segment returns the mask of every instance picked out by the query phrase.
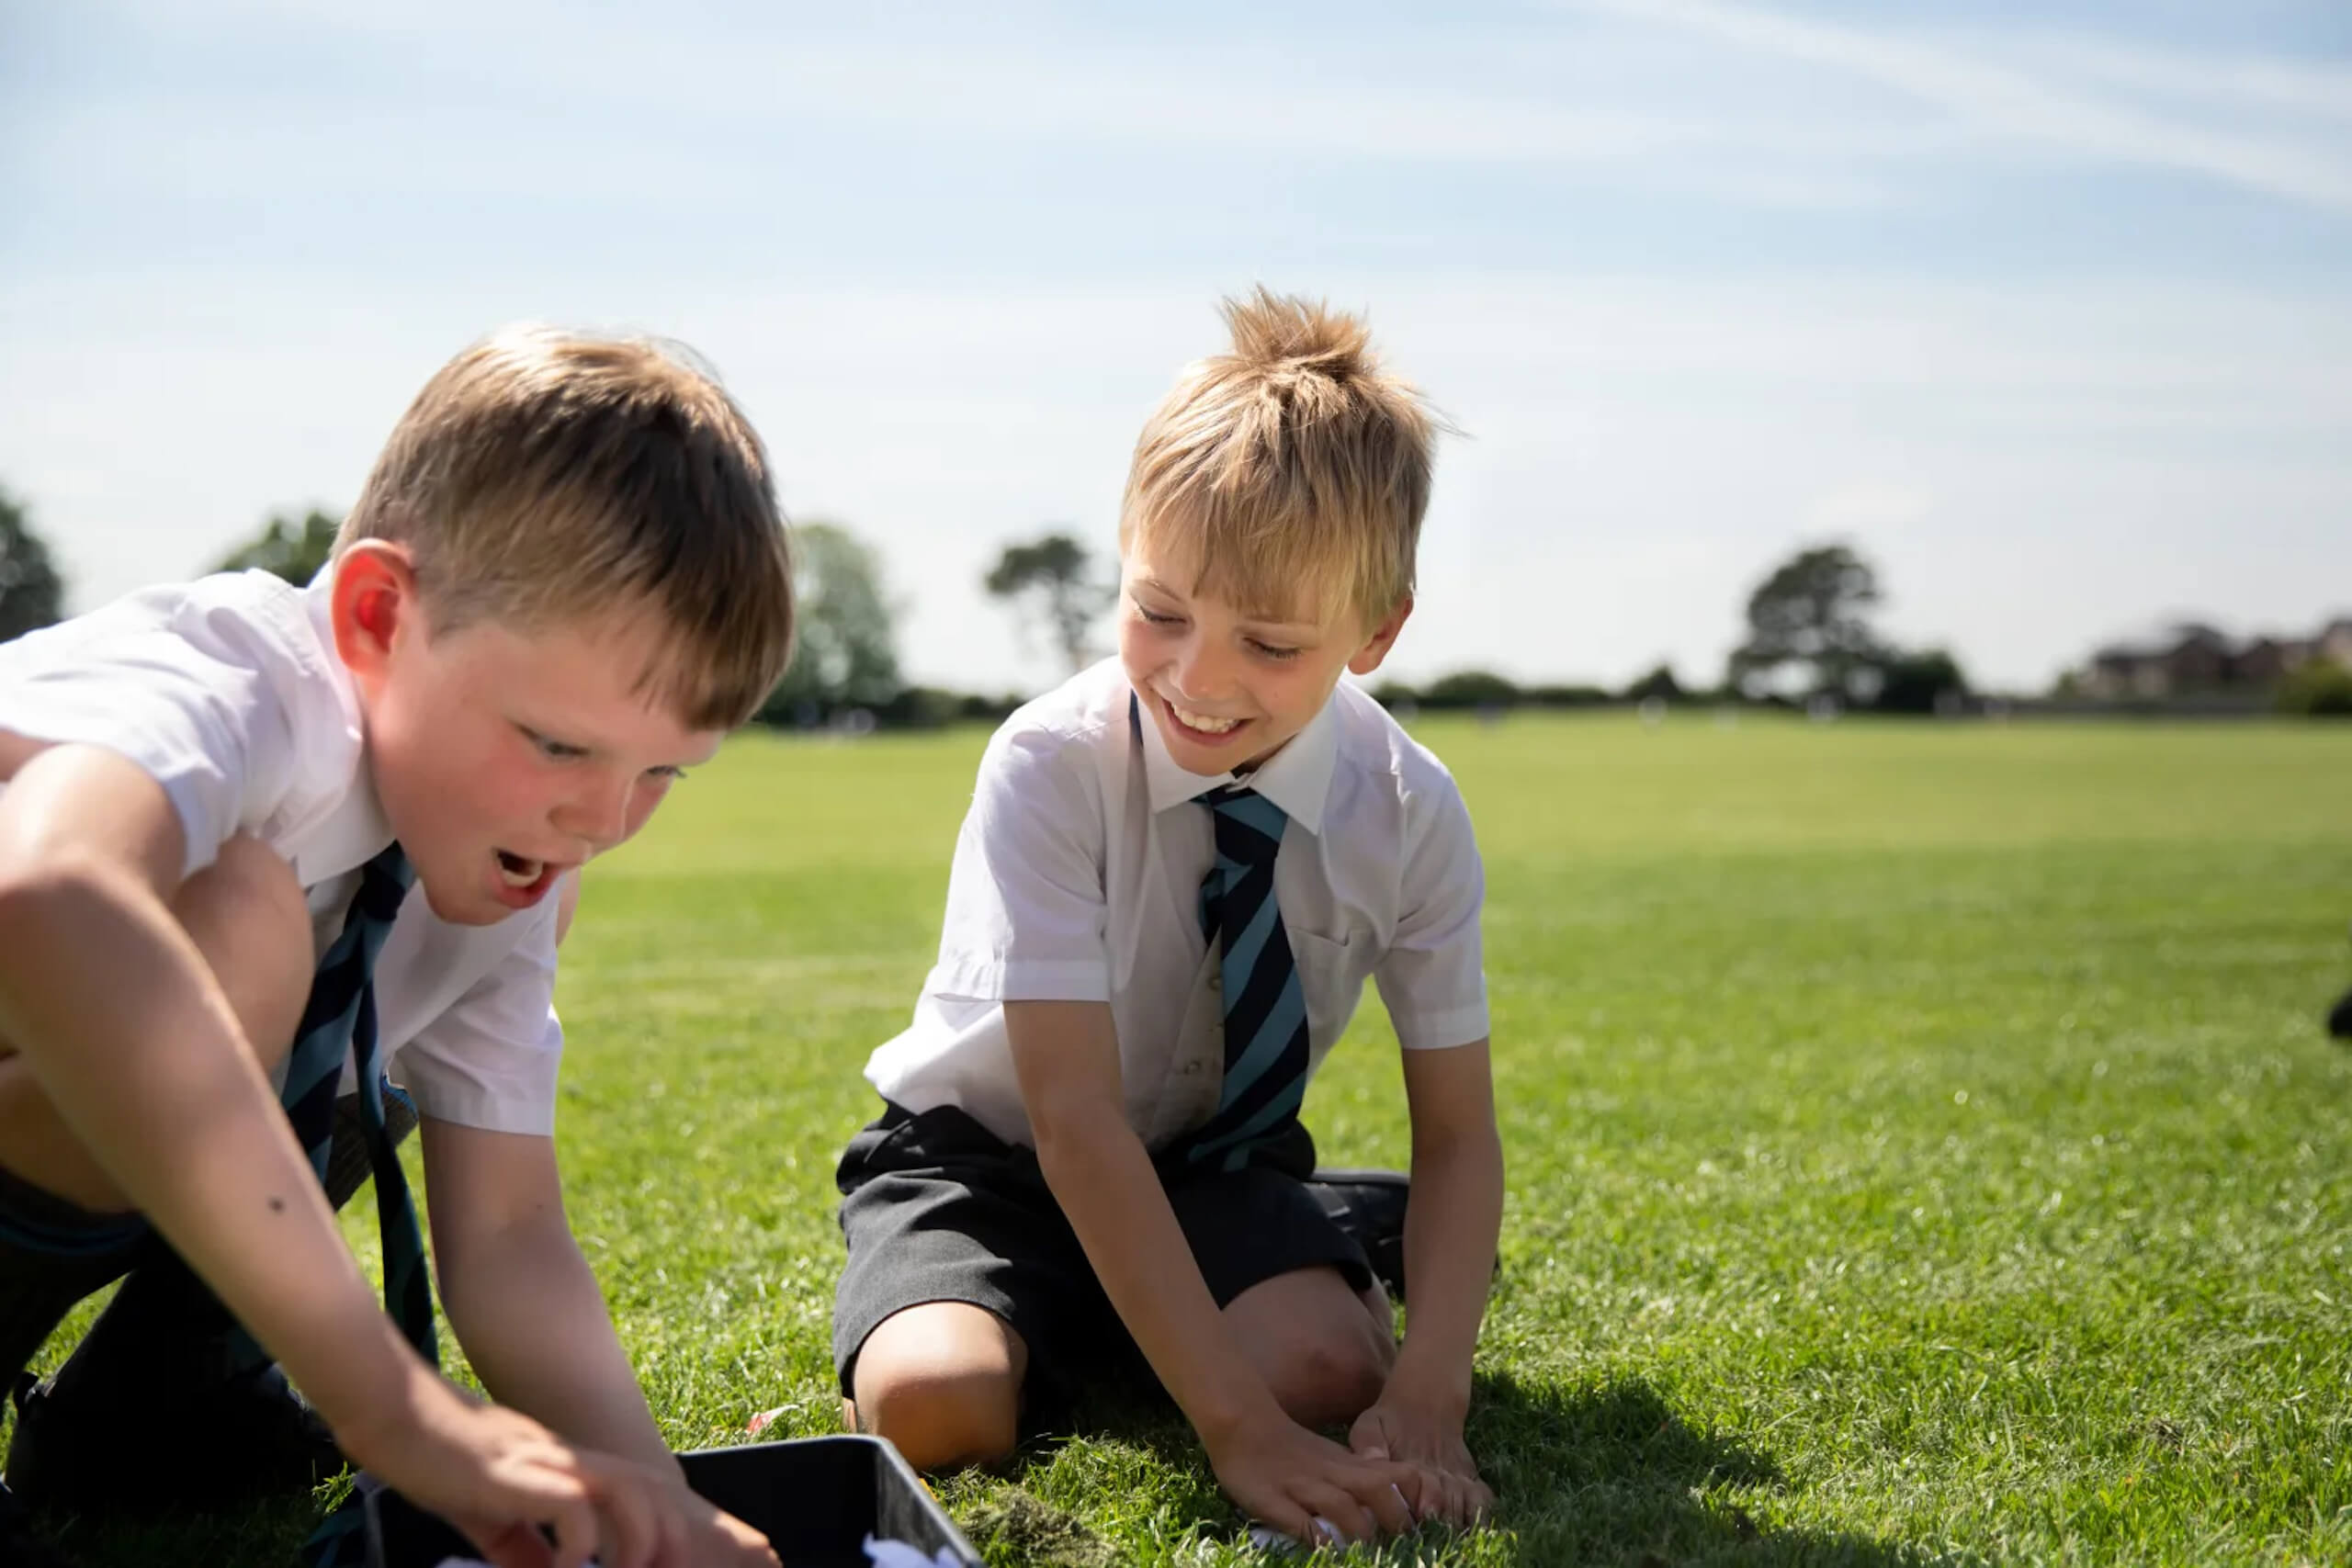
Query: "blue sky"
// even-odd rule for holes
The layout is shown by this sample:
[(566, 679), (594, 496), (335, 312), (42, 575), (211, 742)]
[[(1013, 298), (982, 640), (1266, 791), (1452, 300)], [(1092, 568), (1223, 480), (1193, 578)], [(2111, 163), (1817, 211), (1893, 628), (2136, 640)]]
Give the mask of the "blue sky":
[(1690, 677), (1718, 671), (1749, 585), (1799, 543), (1844, 536), (1881, 563), (1893, 633), (1951, 646), (1982, 679), (2035, 688), (2096, 642), (2193, 612), (2244, 629), (2296, 629), (2352, 606), (2352, 13), (2338, 1), (1829, 6), (1793, 0), (1580, 0), (1532, 6), (786, 6), (413, 4), (371, 7), (86, 3), (0, 8), (0, 480), (28, 501), (87, 605), (148, 581), (198, 571), (276, 508), (346, 504), (399, 410), (439, 360), (497, 322), (527, 317), (675, 334), (713, 360), (769, 439), (790, 511), (846, 521), (886, 557), (912, 674), (967, 686), (1037, 685), (1051, 670), (976, 585), (1001, 543), (1059, 524), (1107, 546), (1133, 433), (1182, 361), (1219, 347), (1215, 299), (1261, 281), (1368, 310), (1379, 339), (1465, 431), (1442, 453), (1417, 615), (1392, 667), (1409, 677), (1479, 664), (1529, 678), (1619, 680), (1669, 657)]

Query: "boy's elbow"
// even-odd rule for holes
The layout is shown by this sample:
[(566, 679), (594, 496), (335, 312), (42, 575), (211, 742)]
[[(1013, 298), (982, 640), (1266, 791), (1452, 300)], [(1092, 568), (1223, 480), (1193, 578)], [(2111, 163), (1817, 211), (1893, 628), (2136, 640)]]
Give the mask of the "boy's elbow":
[(1136, 1136), (1125, 1123), (1123, 1106), (1098, 1094), (1074, 1090), (1039, 1097), (1028, 1106), (1032, 1134), (1040, 1165), (1051, 1179), (1056, 1171), (1083, 1167), (1100, 1157), (1114, 1138)]
[(68, 849), (41, 854), (0, 853), (0, 953), (29, 953), (40, 936), (56, 930), (77, 911), (117, 899), (126, 891), (124, 872), (95, 854)]
[(1471, 1119), (1463, 1123), (1440, 1126), (1416, 1126), (1412, 1133), (1412, 1158), (1416, 1168), (1492, 1170), (1499, 1174), (1504, 1159), (1498, 1123), (1490, 1117)]

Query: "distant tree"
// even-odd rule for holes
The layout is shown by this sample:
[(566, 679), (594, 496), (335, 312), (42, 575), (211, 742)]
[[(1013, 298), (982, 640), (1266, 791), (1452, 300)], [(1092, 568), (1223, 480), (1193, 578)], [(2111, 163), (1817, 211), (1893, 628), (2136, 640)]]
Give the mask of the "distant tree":
[(1674, 672), (1670, 663), (1662, 663), (1655, 669), (1630, 683), (1623, 692), (1624, 700), (1637, 703), (1655, 698), (1668, 702), (1682, 701), (1687, 694)]
[(1566, 708), (1602, 705), (1611, 701), (1611, 694), (1602, 688), (1589, 684), (1555, 682), (1521, 688), (1519, 694), (1522, 703), (1538, 707)]
[(1970, 690), (1964, 674), (1956, 660), (1947, 650), (1937, 649), (1896, 652), (1888, 657), (1880, 671), (1882, 679), (1873, 705), (1883, 712), (1908, 714), (1938, 713), (1965, 699)]
[(329, 561), (341, 520), (315, 507), (299, 519), (284, 514), (272, 515), (260, 534), (222, 558), (218, 569), (226, 571), (258, 570), (269, 572), (297, 586), (307, 585)]
[(770, 722), (798, 722), (847, 706), (879, 708), (890, 704), (902, 688), (895, 641), (895, 611), (887, 595), (879, 556), (842, 525), (824, 521), (808, 521), (792, 529), (796, 604), (796, 649), (792, 662), (760, 715)]
[(2352, 716), (2352, 671), (2328, 659), (2311, 659), (2290, 672), (2281, 682), (2275, 699), (2281, 712), (2313, 716)]
[(1419, 700), (1424, 706), (1433, 708), (1491, 708), (1515, 705), (1521, 694), (1518, 686), (1508, 678), (1489, 671), (1473, 670), (1454, 672), (1436, 679), (1422, 690)]
[(1012, 605), (1026, 627), (1041, 625), (1073, 672), (1084, 668), (1094, 657), (1089, 631), (1115, 594), (1115, 587), (1098, 576), (1089, 550), (1077, 538), (1064, 533), (1051, 533), (1034, 540), (1007, 546), (983, 581), (988, 593)]
[(1725, 683), (1753, 697), (1773, 690), (1791, 668), (1799, 671), (1804, 694), (1866, 704), (1875, 696), (1888, 651), (1869, 625), (1865, 615), (1883, 599), (1873, 568), (1848, 547), (1834, 545), (1806, 548), (1778, 568), (1752, 592), (1747, 606), (1747, 637), (1730, 656)]
[(54, 623), (62, 618), (63, 581), (52, 561), (46, 545), (33, 530), (26, 508), (5, 490), (0, 490), (0, 643)]

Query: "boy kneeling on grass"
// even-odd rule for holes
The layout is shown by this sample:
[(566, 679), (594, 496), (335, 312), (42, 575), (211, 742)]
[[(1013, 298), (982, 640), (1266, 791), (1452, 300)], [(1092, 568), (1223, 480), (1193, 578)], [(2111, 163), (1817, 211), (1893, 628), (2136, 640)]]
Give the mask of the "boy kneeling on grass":
[[(552, 1134), (560, 1031), (550, 1007), (557, 946), (582, 862), (635, 834), (679, 776), (753, 711), (788, 657), (793, 615), (788, 554), (759, 440), (714, 381), (651, 344), (521, 330), (476, 345), (434, 377), (394, 432), (322, 576), (304, 590), (255, 572), (152, 590), (0, 649), (0, 1372), (13, 1376), (79, 1298), (132, 1273), (58, 1378), (21, 1401), (7, 1478), (42, 1506), (100, 1512), (162, 1496), (197, 1506), (306, 1486), (348, 1457), (458, 1526), (500, 1565), (773, 1565), (767, 1543), (685, 1489), (566, 1223)], [(479, 1403), (437, 1374), (430, 1285), (395, 1142), (419, 1118), (438, 1275), (450, 1324), (496, 1405)], [(340, 1238), (332, 1208), (372, 1174), (386, 1235), (382, 1307)], [(0, 1489), (0, 1560), (54, 1562)], [(128, 1460), (141, 1427), (169, 1438), (150, 1464)]]
[[(1465, 808), (1445, 768), (1340, 674), (1377, 669), (1411, 610), (1415, 545), (1429, 494), (1433, 420), (1411, 387), (1380, 370), (1359, 321), (1263, 292), (1227, 308), (1234, 351), (1191, 367), (1141, 434), (1123, 507), (1120, 653), (1015, 713), (989, 744), (954, 861), (941, 950), (908, 1030), (875, 1052), (866, 1072), (887, 1104), (839, 1163), (848, 1261), (836, 1295), (835, 1357), (851, 1418), (927, 1469), (1001, 1459), (1015, 1446), (1026, 1393), (1061, 1394), (1139, 1350), (1203, 1438), (1219, 1482), (1246, 1511), (1295, 1538), (1368, 1539), (1434, 1517), (1470, 1522), (1492, 1501), (1462, 1439), (1473, 1352), (1495, 1258), (1502, 1194), (1481, 960), (1482, 873)], [(1412, 1314), (1402, 1348), (1361, 1240), (1335, 1224), (1313, 1185), (1314, 1143), (1297, 1115), (1308, 1075), (1343, 1032), (1367, 977), (1376, 978), (1400, 1039), (1412, 1130), (1411, 1198), (1402, 1229)], [(1314, 1430), (1347, 1425), (1346, 1448)]]

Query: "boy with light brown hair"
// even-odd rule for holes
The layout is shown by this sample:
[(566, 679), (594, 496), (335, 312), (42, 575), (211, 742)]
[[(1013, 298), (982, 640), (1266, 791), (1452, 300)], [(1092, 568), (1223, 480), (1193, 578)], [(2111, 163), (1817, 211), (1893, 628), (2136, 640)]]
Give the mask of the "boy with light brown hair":
[[(1429, 494), (1433, 420), (1413, 388), (1379, 367), (1361, 321), (1263, 290), (1226, 307), (1233, 351), (1191, 366), (1141, 434), (1121, 516), (1120, 653), (1013, 714), (988, 746), (952, 870), (942, 944), (910, 1026), (867, 1064), (885, 1113), (853, 1140), (838, 1170), (849, 1259), (836, 1296), (835, 1359), (853, 1418), (926, 1468), (997, 1460), (1014, 1447), (1026, 1393), (1058, 1394), (1139, 1351), (1204, 1439), (1218, 1480), (1246, 1511), (1291, 1537), (1366, 1539), (1437, 1517), (1467, 1523), (1492, 1501), (1462, 1440), (1475, 1344), (1495, 1256), (1502, 1194), (1478, 929), (1483, 877), (1467, 813), (1446, 770), (1340, 674), (1377, 670), (1411, 611), (1416, 544)], [(1335, 1224), (1313, 1184), (1314, 1143), (1297, 1115), (1307, 1077), (1342, 1033), (1367, 978), (1376, 978), (1402, 1045), (1414, 1160), (1403, 1244), (1413, 1313), (1402, 1348), (1360, 1238)], [(1347, 1426), (1347, 1447), (1314, 1430)]]
[[(553, 1562), (628, 1568), (775, 1563), (763, 1540), (686, 1491), (565, 1220), (552, 1132), (561, 1032), (550, 1007), (556, 954), (583, 862), (634, 835), (677, 779), (754, 711), (789, 657), (793, 615), (788, 553), (761, 443), (712, 378), (659, 344), (520, 328), (472, 346), (435, 375), (394, 431), (321, 575), (305, 589), (253, 572), (149, 590), (0, 649), (0, 1373), (21, 1367), (77, 1298), (137, 1269), (76, 1358), (131, 1359), (171, 1333), (141, 1282), (191, 1269), (259, 1344), (236, 1377), (280, 1362), (351, 1460), (453, 1521), (502, 1566)], [(418, 1116), (442, 1304), (494, 1405), (480, 1403), (439, 1376), (421, 1242), (394, 1144)], [(10, 1458), (71, 1506), (103, 1454), (62, 1455), (72, 1424), (34, 1396)], [(382, 1306), (343, 1245), (321, 1180), (340, 1172), (340, 1197), (372, 1173), (386, 1235)], [(119, 1369), (44, 1392), (153, 1416)], [(265, 1463), (208, 1412), (191, 1445)], [(18, 1551), (33, 1551), (21, 1518), (0, 1520)]]

